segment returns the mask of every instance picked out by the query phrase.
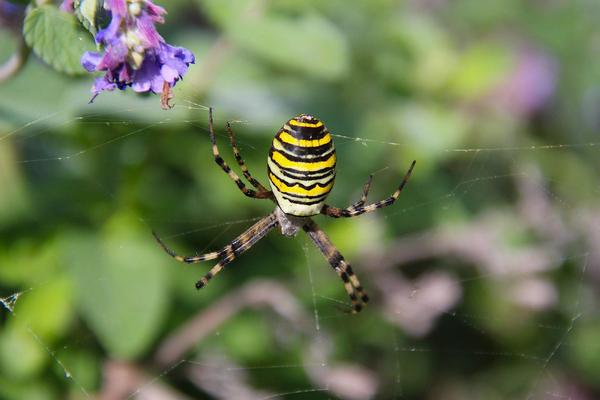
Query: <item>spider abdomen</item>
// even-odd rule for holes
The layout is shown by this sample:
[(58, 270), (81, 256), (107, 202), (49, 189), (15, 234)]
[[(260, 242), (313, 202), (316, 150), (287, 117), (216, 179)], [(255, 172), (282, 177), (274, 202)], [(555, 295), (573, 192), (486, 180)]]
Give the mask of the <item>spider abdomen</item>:
[(279, 206), (285, 214), (297, 216), (311, 216), (319, 213), (327, 196), (333, 187), (335, 177), (336, 155), (331, 135), (322, 122), (316, 118), (309, 115), (302, 114), (291, 119), (278, 131), (273, 140), (268, 159), (268, 174), (271, 187)]

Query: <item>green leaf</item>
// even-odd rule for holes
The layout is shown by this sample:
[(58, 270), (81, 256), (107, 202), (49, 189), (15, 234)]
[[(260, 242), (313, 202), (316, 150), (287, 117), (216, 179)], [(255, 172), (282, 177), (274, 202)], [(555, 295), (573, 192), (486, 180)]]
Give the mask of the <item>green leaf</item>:
[(350, 61), (347, 38), (343, 34), (332, 22), (315, 13), (311, 13), (294, 16), (285, 15), (271, 10), (261, 10), (258, 2), (245, 2), (238, 0), (209, 0), (201, 3), (207, 12), (226, 32), (231, 39), (241, 48), (280, 66), (305, 73), (323, 79), (333, 80), (342, 77), (349, 69)]
[(327, 20), (316, 15), (309, 15), (294, 19), (275, 16), (270, 16), (260, 20), (247, 20), (235, 25), (229, 32), (238, 45), (279, 65), (299, 70), (308, 74), (327, 79), (335, 79), (346, 73), (349, 66), (349, 57), (347, 45), (345, 38), (333, 24)]
[(158, 252), (150, 234), (137, 233), (133, 228), (135, 223), (128, 220), (117, 219), (110, 222), (110, 234), (100, 239), (90, 234), (70, 235), (66, 242), (65, 260), (76, 284), (76, 293), (81, 314), (104, 346), (114, 357), (131, 359), (144, 352), (157, 333), (164, 315), (167, 302), (166, 269)]
[(74, 309), (72, 300), (73, 294), (71, 281), (63, 275), (37, 287), (33, 290), (22, 295), (15, 307), (15, 313), (10, 323), (16, 325), (21, 326), (28, 331), (29, 329), (38, 337), (45, 342), (54, 341), (65, 333), (69, 328), (69, 324), (73, 317), (74, 313)]
[(23, 172), (18, 164), (17, 150), (9, 140), (0, 141), (0, 187), (2, 187), (2, 194), (0, 197), (0, 225), (5, 225), (9, 223), (17, 221), (30, 209), (31, 204), (26, 190)]
[(24, 384), (20, 381), (0, 376), (0, 397), (4, 400), (19, 400), (23, 399), (32, 400), (54, 400), (59, 398), (55, 387), (50, 382), (42, 380), (31, 380)]
[(80, 63), (80, 59), (84, 52), (96, 49), (89, 34), (82, 29), (77, 19), (74, 15), (60, 11), (57, 7), (50, 5), (45, 5), (38, 8), (32, 9), (26, 16), (23, 30), (26, 42), (39, 57), (58, 71), (70, 74), (81, 74), (86, 73)]
[(106, 20), (106, 14), (103, 9), (104, 1), (100, 0), (77, 0), (74, 2), (75, 14), (84, 27), (94, 35), (96, 34), (99, 27)]
[(70, 280), (64, 275), (60, 275), (30, 290), (23, 292), (6, 321), (4, 330), (0, 335), (0, 370), (10, 376), (21, 379), (35, 375), (49, 360), (47, 353), (51, 351), (54, 342), (65, 334), (70, 327), (70, 322), (74, 315), (72, 288)]
[(515, 61), (508, 50), (501, 46), (494, 46), (487, 43), (475, 45), (466, 51), (460, 63), (460, 68), (456, 68), (456, 74), (449, 82), (449, 91), (457, 97), (468, 101), (483, 95), (492, 89), (501, 82), (502, 78), (506, 76), (514, 65)]
[(13, 379), (24, 379), (32, 376), (39, 372), (39, 371), (47, 361), (48, 355), (44, 349), (31, 333), (24, 328), (12, 325), (3, 330), (0, 334), (0, 366), (1, 376), (7, 376)]

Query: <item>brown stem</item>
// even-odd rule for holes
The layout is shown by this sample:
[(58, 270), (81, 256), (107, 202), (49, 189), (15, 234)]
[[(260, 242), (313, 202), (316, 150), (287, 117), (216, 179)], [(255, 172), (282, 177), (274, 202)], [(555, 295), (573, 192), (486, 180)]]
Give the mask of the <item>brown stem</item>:
[(0, 83), (4, 82), (18, 73), (23, 67), (28, 58), (29, 53), (29, 49), (24, 41), (23, 37), (19, 37), (16, 51), (5, 63), (0, 66)]

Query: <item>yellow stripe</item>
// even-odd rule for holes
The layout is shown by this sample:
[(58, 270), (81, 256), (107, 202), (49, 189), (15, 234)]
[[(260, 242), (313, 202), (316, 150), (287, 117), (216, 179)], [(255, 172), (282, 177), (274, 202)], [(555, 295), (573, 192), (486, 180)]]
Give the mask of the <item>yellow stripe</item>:
[[(308, 154), (304, 156), (299, 156), (306, 162), (311, 162), (315, 158), (319, 158), (324, 157), (334, 152), (333, 146), (330, 146), (325, 152), (321, 152), (313, 154)], [(283, 146), (282, 142), (277, 139), (279, 138), (274, 138), (272, 146), (275, 150), (287, 156), (289, 155), (293, 156), (297, 155), (291, 151), (287, 149)]]
[(324, 145), (331, 142), (331, 136), (328, 132), (322, 139), (309, 140), (299, 139), (295, 138), (287, 132), (282, 131), (280, 135), (280, 139), (284, 142), (290, 144), (303, 147), (315, 147), (319, 146)]
[(292, 186), (288, 186), (283, 182), (278, 179), (274, 174), (270, 173), (269, 176), (272, 183), (283, 193), (289, 193), (298, 195), (309, 196), (313, 197), (322, 195), (327, 193), (331, 190), (333, 183), (332, 182), (324, 187), (316, 186), (312, 189), (307, 190), (301, 187), (297, 184)]
[(324, 126), (322, 125), (324, 124), (320, 121), (319, 121), (316, 123), (311, 123), (301, 122), (294, 119), (291, 119), (288, 123), (295, 126), (302, 127), (316, 128)]
[(294, 169), (300, 171), (314, 171), (326, 168), (329, 168), (334, 166), (336, 162), (336, 158), (335, 153), (332, 153), (330, 157), (327, 160), (318, 162), (297, 162), (289, 160), (282, 154), (278, 151), (274, 151), (272, 157), (273, 161), (280, 166), (284, 168), (289, 168)]

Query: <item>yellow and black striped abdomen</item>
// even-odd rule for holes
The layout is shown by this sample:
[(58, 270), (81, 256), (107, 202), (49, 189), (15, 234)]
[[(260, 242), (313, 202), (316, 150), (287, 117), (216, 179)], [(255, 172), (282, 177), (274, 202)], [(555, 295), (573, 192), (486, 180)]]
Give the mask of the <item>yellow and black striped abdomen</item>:
[(309, 115), (302, 114), (288, 121), (278, 132), (273, 140), (268, 159), (268, 174), (271, 187), (279, 206), (284, 213), (296, 216), (311, 216), (319, 213), (327, 196), (332, 189), (335, 177), (336, 155), (331, 135), (321, 121)]

